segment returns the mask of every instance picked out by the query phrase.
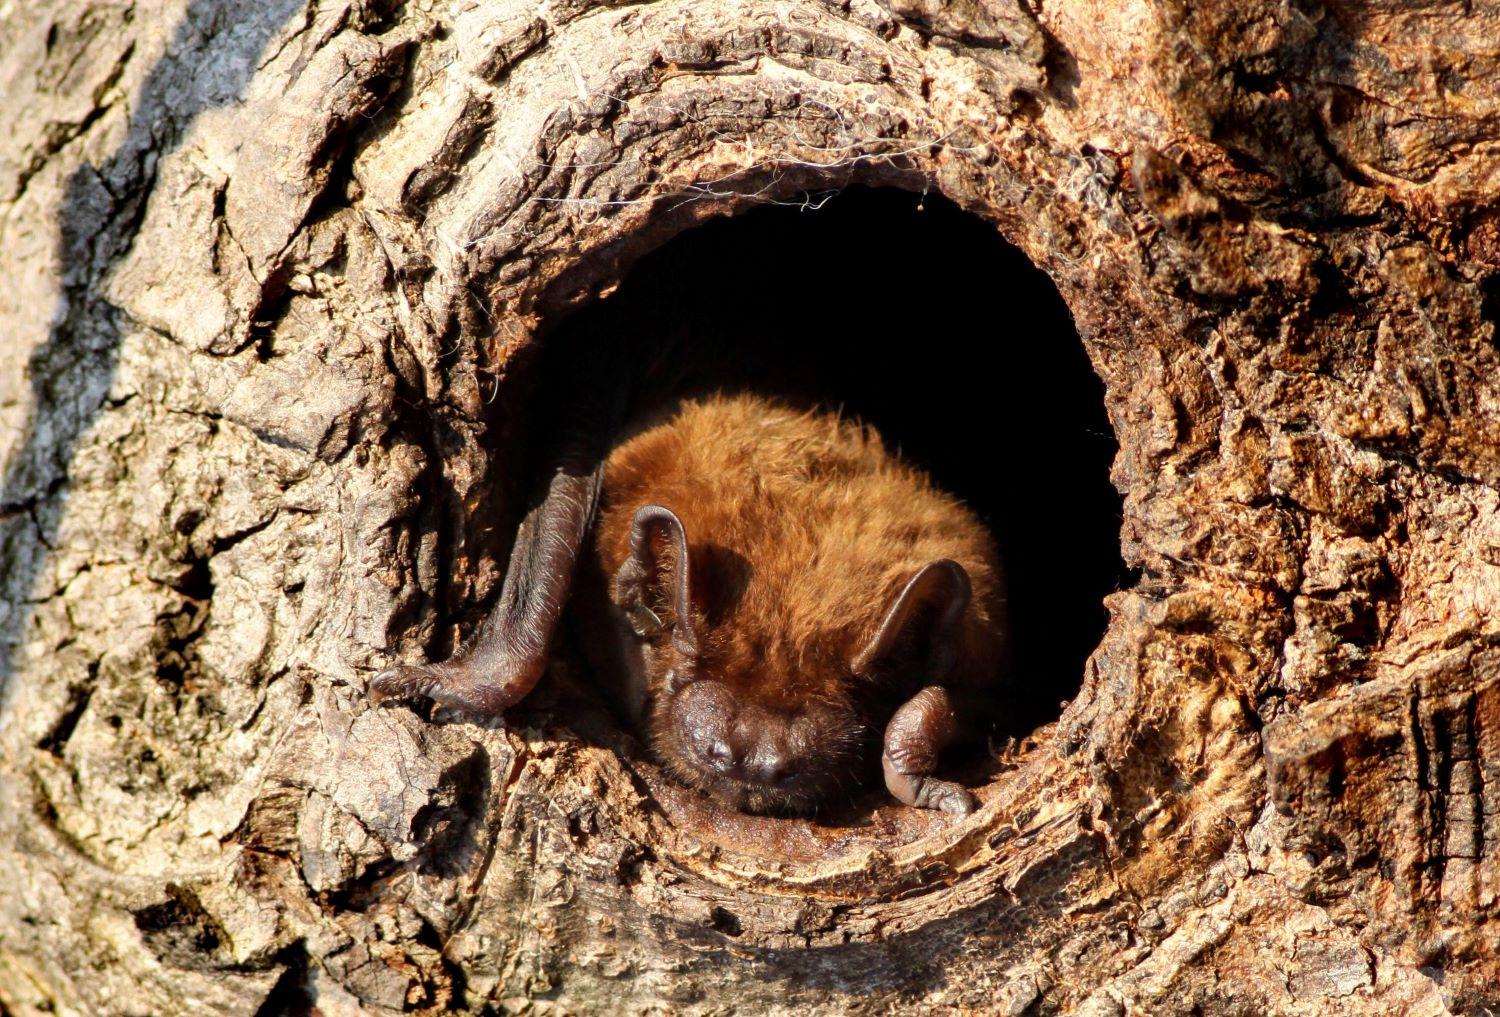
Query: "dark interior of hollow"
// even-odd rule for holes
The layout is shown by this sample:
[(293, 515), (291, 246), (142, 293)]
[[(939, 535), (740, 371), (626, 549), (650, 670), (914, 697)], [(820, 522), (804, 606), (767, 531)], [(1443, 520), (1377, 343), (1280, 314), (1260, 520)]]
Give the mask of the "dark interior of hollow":
[(1119, 549), (1120, 499), (1107, 478), (1116, 445), (1105, 411), (1102, 384), (1092, 369), (1065, 305), (1049, 278), (988, 224), (940, 197), (890, 189), (852, 188), (805, 204), (768, 205), (688, 230), (636, 262), (614, 293), (565, 316), (543, 334), (537, 367), (544, 388), (606, 345), (670, 334), (773, 389), (839, 406), (874, 425), (887, 442), (978, 511), (997, 537), (1007, 575), (1015, 654), (1000, 737), (1023, 734), (1054, 718), (1079, 688), (1085, 663), (1107, 623), (1102, 599), (1125, 580)]

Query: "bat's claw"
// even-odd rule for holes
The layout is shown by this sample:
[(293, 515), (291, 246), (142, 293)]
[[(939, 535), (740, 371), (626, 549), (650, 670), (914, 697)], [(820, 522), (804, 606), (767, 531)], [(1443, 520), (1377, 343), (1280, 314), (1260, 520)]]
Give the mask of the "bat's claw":
[(369, 683), (368, 695), (372, 703), (377, 704), (389, 699), (405, 699), (428, 696), (438, 679), (428, 667), (417, 665), (395, 665), (376, 675)]
[(977, 806), (977, 801), (971, 793), (956, 783), (927, 778), (917, 796), (917, 800), (914, 804), (920, 807), (934, 809), (950, 814), (965, 815), (972, 813)]
[(957, 815), (966, 815), (977, 809), (977, 801), (971, 793), (955, 782), (941, 780), (926, 774), (904, 770), (887, 753), (882, 759), (887, 787), (894, 797), (905, 804), (918, 808), (931, 809)]
[(531, 670), (507, 676), (504, 670), (479, 669), (466, 662), (450, 661), (437, 664), (413, 665), (395, 665), (376, 675), (369, 684), (368, 697), (377, 704), (387, 699), (425, 698), (445, 707), (456, 708), (474, 714), (494, 717), (524, 698), (538, 681), (544, 659)]
[(977, 807), (977, 801), (973, 795), (967, 791), (960, 788), (945, 796), (937, 807), (942, 811), (954, 814), (965, 815), (972, 813)]

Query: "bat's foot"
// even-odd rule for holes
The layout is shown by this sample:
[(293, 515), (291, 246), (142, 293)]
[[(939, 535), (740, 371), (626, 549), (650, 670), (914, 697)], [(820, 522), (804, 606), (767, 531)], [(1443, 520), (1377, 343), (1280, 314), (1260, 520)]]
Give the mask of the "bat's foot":
[(540, 667), (509, 676), (498, 675), (464, 663), (450, 661), (442, 664), (396, 665), (380, 673), (369, 683), (369, 697), (374, 704), (389, 699), (426, 698), (442, 706), (452, 707), (476, 714), (495, 716), (522, 699), (534, 688), (541, 671)]

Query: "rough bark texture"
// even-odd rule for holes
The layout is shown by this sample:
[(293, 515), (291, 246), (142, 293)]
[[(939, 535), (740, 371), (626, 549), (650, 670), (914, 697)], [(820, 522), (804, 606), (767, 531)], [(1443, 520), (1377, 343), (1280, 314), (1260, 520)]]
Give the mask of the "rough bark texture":
[[(1500, 374), (1494, 339), (1500, 286), (1500, 18), (1490, 4), (1095, 0), (664, 0), (654, 3), (18, 0), (0, 11), (0, 466), (0, 1013), (251, 1014), (315, 1004), (325, 1015), (424, 1009), (721, 1013), (968, 1008), (997, 1013), (1490, 1013), (1500, 996)], [(1140, 584), (1111, 597), (1112, 622), (1076, 700), (1014, 757), (965, 822), (880, 811), (873, 826), (835, 834), (799, 822), (706, 816), (603, 725), (562, 724), (545, 705), (503, 725), (431, 724), (407, 709), (370, 710), (363, 683), (393, 656), (440, 652), (493, 588), (509, 499), (499, 450), (525, 406), (510, 369), (541, 323), (617, 280), (627, 261), (694, 222), (768, 199), (855, 181), (937, 189), (994, 224), (1057, 282), (1102, 379), (1118, 439), (1123, 551)]]

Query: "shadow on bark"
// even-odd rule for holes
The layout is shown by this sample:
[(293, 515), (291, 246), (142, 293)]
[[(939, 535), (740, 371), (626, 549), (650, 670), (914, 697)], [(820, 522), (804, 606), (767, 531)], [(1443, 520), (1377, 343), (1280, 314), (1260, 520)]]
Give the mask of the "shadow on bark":
[(58, 258), (64, 267), (61, 305), (49, 337), (27, 359), (33, 403), (21, 438), (0, 482), (0, 516), (26, 513), (39, 533), (41, 551), (27, 559), (5, 563), (5, 594), (16, 609), (0, 619), (0, 695), (7, 691), (15, 650), (22, 638), (37, 577), (49, 551), (53, 549), (74, 448), (104, 406), (114, 377), (122, 331), (119, 312), (101, 292), (111, 272), (130, 248), (141, 223), (157, 170), (201, 112), (237, 102), (259, 66), (258, 56), (281, 29), (304, 5), (298, 0), (271, 0), (263, 17), (227, 21), (222, 5), (213, 0), (193, 0), (166, 48), (134, 96), (125, 141), (103, 165), (82, 164), (70, 177), (59, 215)]

